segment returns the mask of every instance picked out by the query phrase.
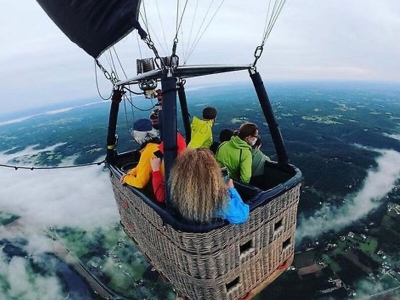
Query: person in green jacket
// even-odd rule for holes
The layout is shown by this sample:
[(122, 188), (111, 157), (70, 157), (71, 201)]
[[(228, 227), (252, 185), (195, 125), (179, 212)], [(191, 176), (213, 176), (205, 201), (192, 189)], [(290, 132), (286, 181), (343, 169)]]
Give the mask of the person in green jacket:
[(205, 148), (209, 149), (213, 142), (212, 127), (214, 123), (217, 116), (217, 110), (213, 107), (204, 107), (202, 114), (204, 119), (200, 120), (195, 115), (191, 124), (191, 140), (188, 145), (188, 147), (195, 148)]
[(220, 144), (226, 141), (229, 141), (233, 135), (234, 131), (231, 129), (226, 128), (226, 129), (221, 130), (219, 136), (219, 142), (213, 142), (212, 146), (211, 144), (210, 150), (215, 154)]
[(259, 137), (256, 142), (252, 148), (252, 177), (259, 176), (264, 174), (264, 166), (266, 161), (270, 161), (270, 158), (266, 155), (260, 150), (262, 146), (262, 141), (260, 137)]
[(258, 138), (258, 128), (256, 124), (247, 122), (240, 126), (239, 130), (235, 131), (234, 134), (230, 140), (221, 144), (217, 150), (216, 155), (217, 160), (220, 165), (227, 167), (231, 177), (244, 183), (249, 183), (252, 175), (252, 147), (256, 142)]

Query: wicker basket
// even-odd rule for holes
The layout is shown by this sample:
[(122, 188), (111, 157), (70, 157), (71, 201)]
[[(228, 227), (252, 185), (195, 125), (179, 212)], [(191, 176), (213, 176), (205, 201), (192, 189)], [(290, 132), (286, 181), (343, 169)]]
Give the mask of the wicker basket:
[(128, 187), (122, 186), (116, 176), (110, 176), (121, 219), (121, 223), (126, 233), (137, 245), (144, 255), (148, 257), (152, 265), (171, 282), (178, 291), (190, 299), (242, 299), (246, 297), (251, 297), (251, 292), (267, 285), (283, 272), (292, 263), (294, 251), (294, 235), (296, 226), (297, 212), (300, 190), (300, 183), (265, 204), (252, 210), (249, 220), (245, 223), (240, 225), (228, 225), (203, 233), (195, 233), (176, 230), (170, 225), (164, 222), (155, 211)]

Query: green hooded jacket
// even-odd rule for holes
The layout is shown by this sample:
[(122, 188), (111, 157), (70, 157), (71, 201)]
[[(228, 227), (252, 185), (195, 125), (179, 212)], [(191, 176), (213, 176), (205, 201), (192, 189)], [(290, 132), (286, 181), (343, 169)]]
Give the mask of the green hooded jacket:
[(256, 150), (252, 149), (252, 176), (259, 176), (264, 174), (264, 166), (266, 161), (270, 161), (270, 158), (259, 150)]
[(237, 136), (233, 136), (230, 141), (225, 142), (221, 144), (217, 150), (216, 157), (217, 160), (220, 165), (227, 167), (231, 178), (238, 180), (244, 183), (249, 183), (250, 179), (252, 175), (252, 149), (250, 145), (243, 140)]
[(209, 149), (213, 142), (212, 129), (213, 121), (211, 120), (201, 120), (197, 117), (193, 117), (193, 120), (191, 126), (191, 140), (189, 144), (188, 143), (188, 147), (195, 148), (207, 148)]

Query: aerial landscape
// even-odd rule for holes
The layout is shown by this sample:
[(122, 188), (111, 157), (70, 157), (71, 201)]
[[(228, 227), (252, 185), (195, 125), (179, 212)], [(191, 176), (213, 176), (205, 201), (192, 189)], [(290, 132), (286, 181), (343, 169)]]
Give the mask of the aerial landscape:
[[(253, 3), (237, 0), (165, 1), (153, 0), (131, 1), (88, 0), (82, 1), (21, 0), (2, 4), (0, 34), (0, 79), (0, 300), (109, 299), (155, 300), (217, 299), (266, 300), (400, 300), (400, 55), (399, 31), (400, 7), (398, 0), (311, 1), (258, 0)], [(175, 129), (187, 138), (192, 118), (200, 116), (207, 105), (219, 112), (211, 128), (214, 142), (223, 129), (235, 130), (246, 121), (258, 125), (258, 132), (247, 137), (263, 139), (261, 151), (272, 160), (264, 165), (263, 188), (254, 182), (245, 184), (235, 181), (236, 189), (250, 209), (249, 219), (240, 225), (231, 224), (213, 209), (211, 225), (182, 218), (178, 206), (172, 207), (167, 184), (165, 204), (156, 199), (153, 189), (127, 186), (122, 177), (139, 159), (139, 144), (133, 133), (134, 122), (158, 112), (164, 123), (159, 136), (164, 143), (163, 174), (166, 183), (175, 160)], [(220, 181), (220, 164), (215, 163), (217, 178), (211, 185)], [(214, 232), (225, 232), (224, 238), (214, 238)], [(269, 163), (277, 174), (265, 173)], [(183, 194), (189, 188), (186, 179)], [(153, 213), (157, 219), (146, 218)]]
[[(292, 266), (277, 280), (255, 299), (336, 299), (361, 298), (366, 295), (396, 295), (400, 286), (399, 237), (400, 207), (399, 170), (400, 154), (399, 128), (400, 112), (398, 86), (385, 83), (383, 89), (372, 83), (351, 83), (291, 83), (270, 85), (270, 94), (292, 163), (301, 169), (304, 177), (299, 205), (295, 260)], [(107, 105), (99, 102), (89, 105), (83, 104), (67, 109), (57, 109), (1, 123), (2, 141), (0, 147), (2, 164), (13, 166), (29, 166), (40, 169), (2, 169), (6, 186), (1, 193), (1, 200), (8, 196), (9, 201), (2, 200), (1, 227), (2, 263), (9, 267), (17, 264), (26, 277), (31, 290), (20, 290), (21, 295), (27, 294), (42, 285), (57, 283), (55, 292), (73, 299), (104, 297), (120, 297), (132, 299), (176, 299), (172, 287), (162, 279), (124, 233), (118, 222), (118, 214), (111, 192), (102, 190), (109, 186), (107, 171), (97, 164), (104, 156), (102, 135), (98, 133), (104, 125), (103, 117), (107, 115)], [(191, 114), (197, 115), (205, 105), (224, 94), (232, 105), (226, 105), (223, 100), (216, 106), (221, 112), (215, 127), (215, 134), (224, 128), (237, 128), (239, 120), (251, 120), (262, 127), (265, 122), (257, 111), (254, 93), (248, 84), (223, 87), (212, 93), (206, 89), (189, 92)], [(72, 177), (81, 178), (82, 188), (88, 190), (84, 200), (65, 198), (72, 203), (56, 203), (62, 200), (57, 185), (64, 184), (69, 191)], [(122, 116), (119, 131), (119, 146), (122, 152), (135, 144), (129, 134), (131, 125)], [(26, 177), (20, 185), (31, 186), (31, 199), (19, 199), (18, 194), (10, 194), (14, 180)], [(10, 279), (5, 273), (1, 276), (4, 295), (18, 297)], [(275, 159), (267, 129), (259, 131), (264, 143), (263, 151)], [(75, 169), (41, 170), (40, 167), (65, 166), (72, 164), (95, 164)], [(84, 132), (85, 140), (73, 139), (74, 132)], [(138, 100), (137, 105), (143, 108), (152, 104), (147, 100)], [(32, 274), (41, 275), (43, 283), (32, 281)], [(55, 194), (48, 200), (40, 200), (46, 192)], [(84, 177), (97, 182), (85, 187)], [(286, 285), (297, 291), (289, 295)], [(99, 194), (106, 194), (98, 199), (87, 199)], [(73, 209), (76, 205), (81, 206), (78, 212)], [(149, 113), (141, 112), (136, 118)], [(48, 265), (48, 256), (53, 263)], [(81, 218), (82, 223), (73, 217)]]

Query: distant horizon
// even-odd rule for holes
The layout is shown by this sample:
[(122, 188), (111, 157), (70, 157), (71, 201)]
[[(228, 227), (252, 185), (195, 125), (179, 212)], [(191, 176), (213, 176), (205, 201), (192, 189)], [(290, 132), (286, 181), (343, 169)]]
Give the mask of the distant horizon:
[[(69, 108), (73, 108), (93, 103), (99, 103), (109, 101), (109, 99), (105, 100), (98, 96), (96, 97), (89, 97), (69, 100), (64, 102), (59, 101), (52, 103), (43, 105), (33, 106), (23, 109), (11, 110), (7, 112), (0, 112), (0, 124), (15, 119), (29, 117), (33, 116), (37, 114), (39, 115), (47, 112), (47, 110), (53, 110)], [(286, 84), (341, 84), (347, 86), (353, 84), (360, 84), (362, 85), (367, 84), (371, 88), (370, 84), (378, 85), (389, 85), (399, 89), (400, 93), (400, 81), (374, 80), (342, 80), (334, 79), (330, 80), (326, 79), (314, 80), (279, 80), (275, 79), (273, 80), (263, 81), (268, 93), (268, 89), (270, 84), (274, 85), (279, 84), (283, 85)], [(204, 89), (208, 87), (223, 86), (230, 86), (234, 84), (247, 85), (252, 86), (251, 80), (242, 80), (236, 81), (215, 83), (215, 84), (196, 82), (190, 87), (185, 90), (190, 93), (194, 89)]]

